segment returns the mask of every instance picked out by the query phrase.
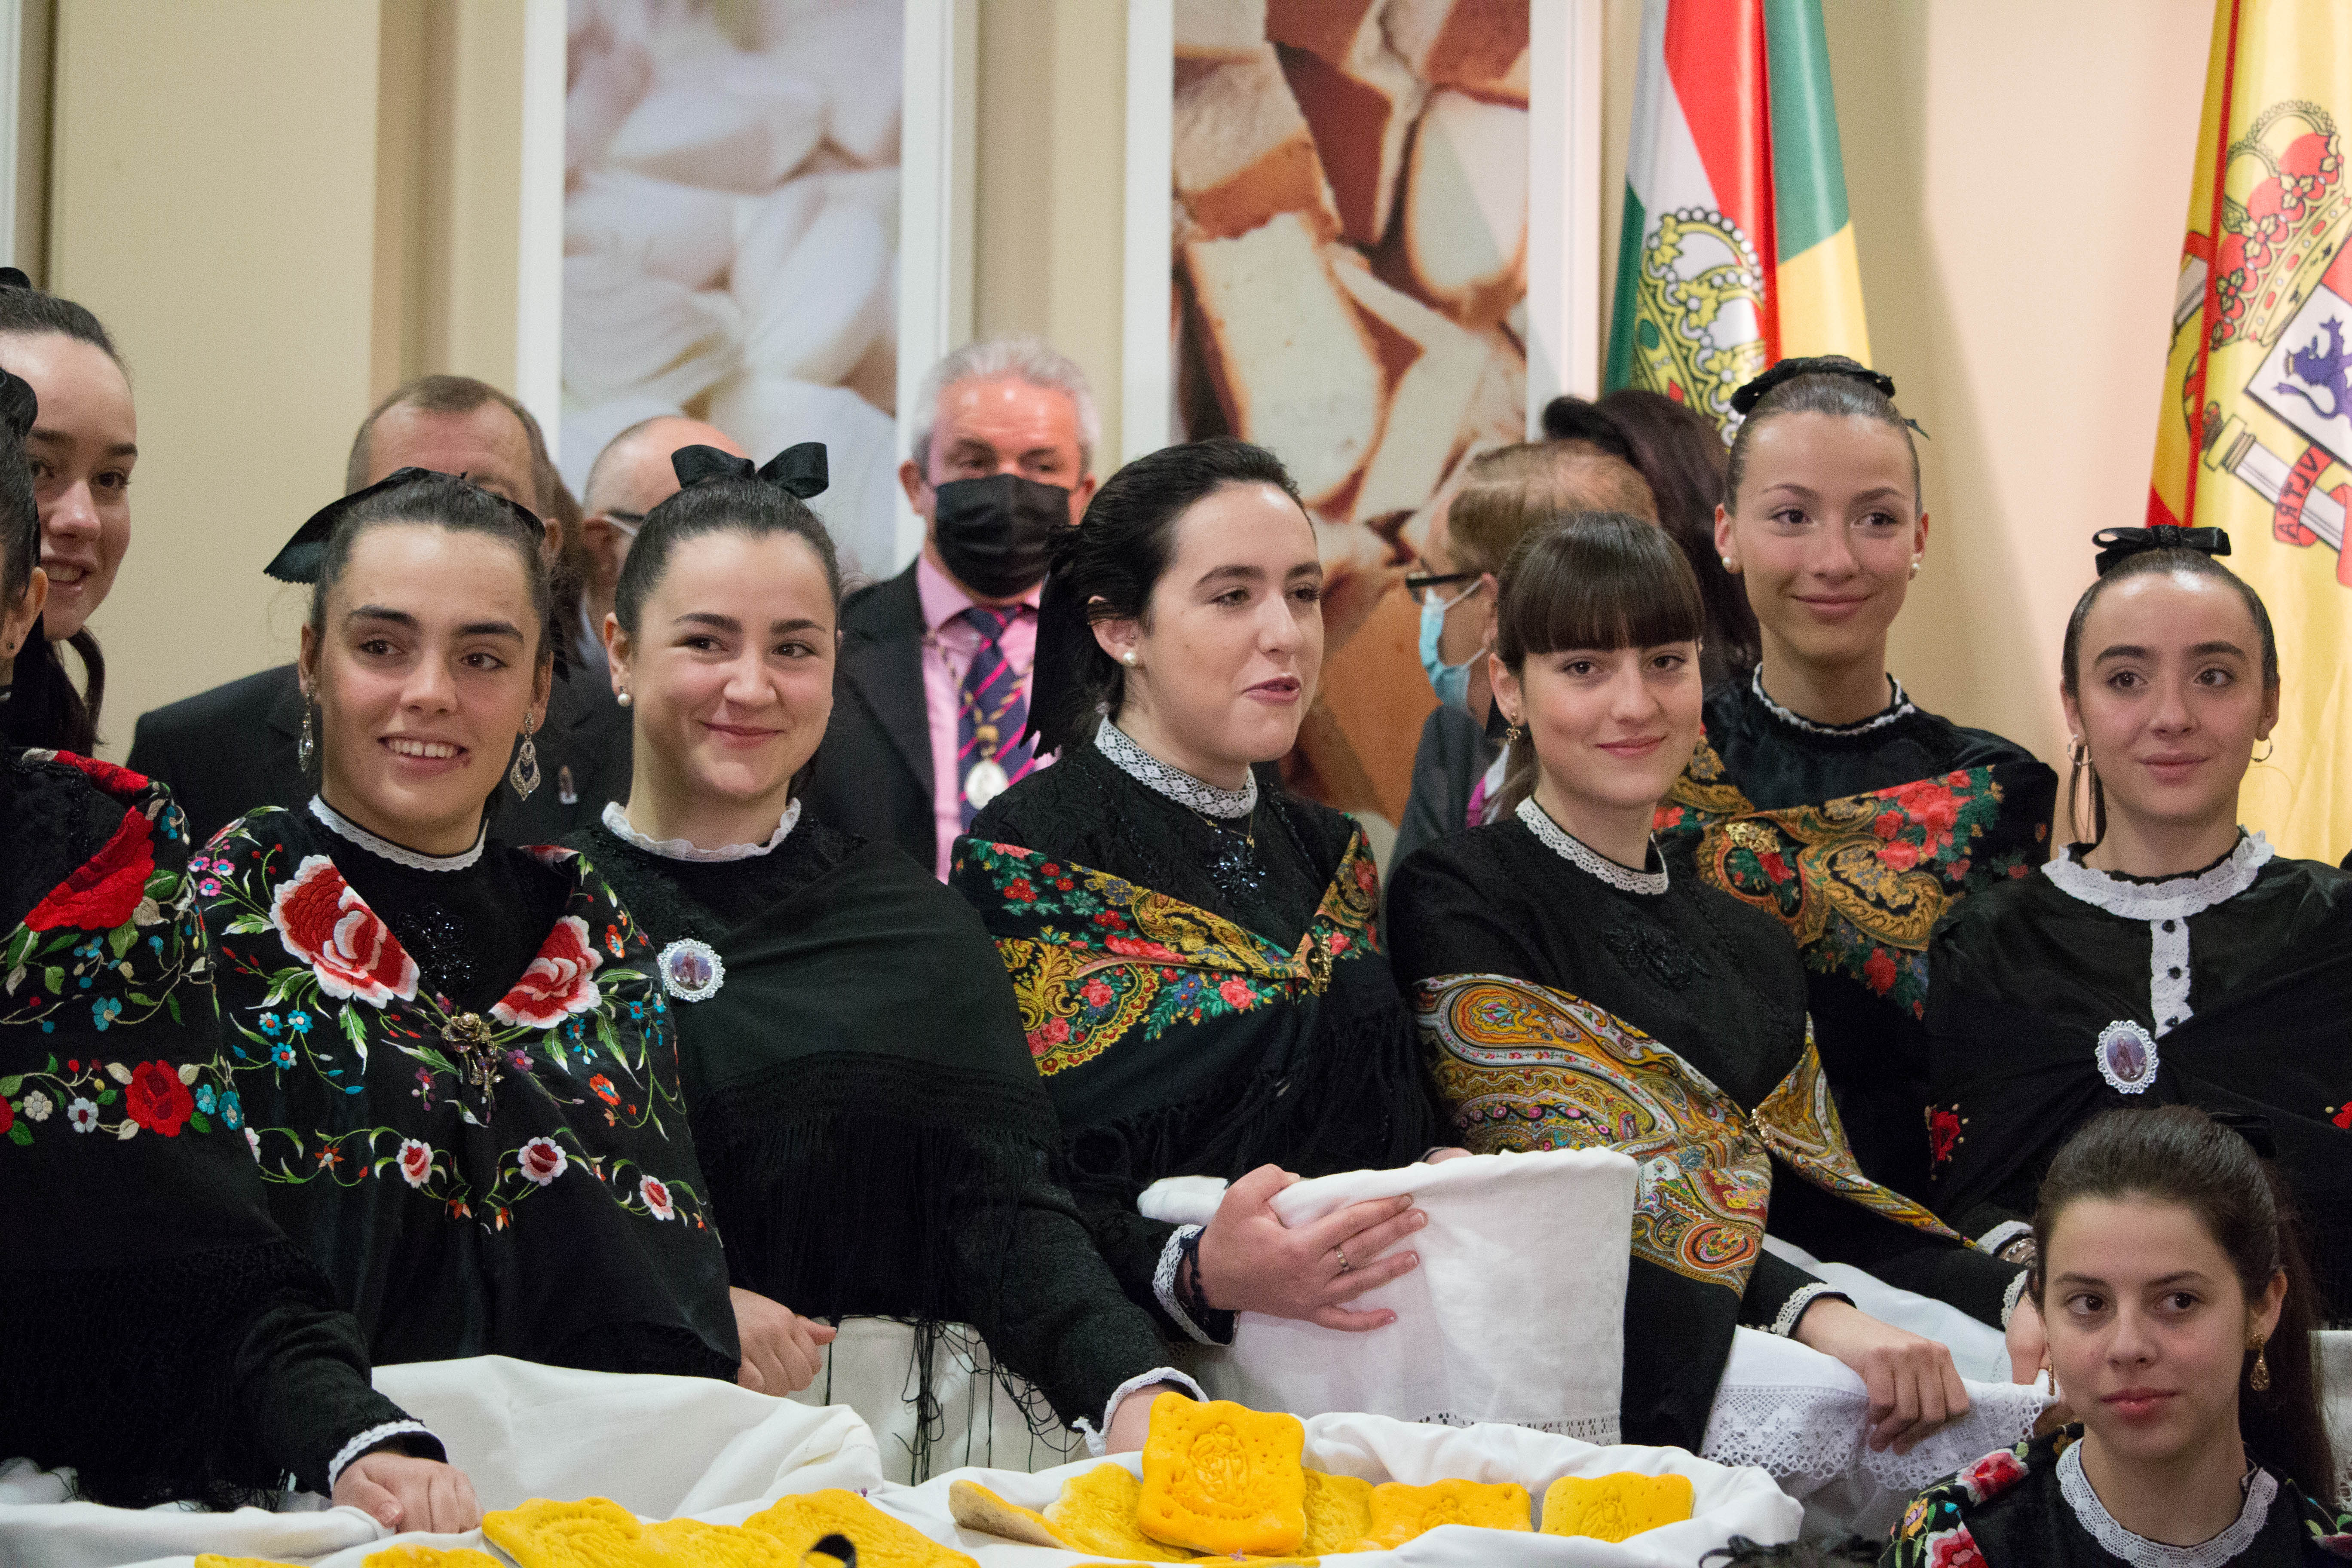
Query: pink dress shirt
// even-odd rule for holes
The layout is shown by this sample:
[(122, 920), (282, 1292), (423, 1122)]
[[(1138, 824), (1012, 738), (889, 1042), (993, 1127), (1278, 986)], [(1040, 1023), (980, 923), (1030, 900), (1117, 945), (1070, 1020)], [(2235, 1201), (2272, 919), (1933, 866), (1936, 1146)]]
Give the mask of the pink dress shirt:
[[(978, 649), (979, 633), (961, 616), (976, 602), (924, 555), (918, 558), (916, 575), (925, 633), (922, 647), (924, 694), (933, 766), (937, 851), (935, 873), (943, 882), (949, 877), (953, 840), (962, 832), (958, 756), (958, 736), (961, 683)], [(1022, 610), (1007, 625), (999, 641), (1016, 672), (1026, 699), (1034, 657), (1040, 584), (1033, 586), (1019, 601)], [(1036, 765), (1043, 768), (1051, 759), (1040, 757)]]

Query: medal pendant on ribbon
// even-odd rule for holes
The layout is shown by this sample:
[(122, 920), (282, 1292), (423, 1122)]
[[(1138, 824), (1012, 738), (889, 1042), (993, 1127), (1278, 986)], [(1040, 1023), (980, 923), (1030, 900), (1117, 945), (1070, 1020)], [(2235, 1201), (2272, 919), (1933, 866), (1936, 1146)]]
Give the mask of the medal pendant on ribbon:
[(984, 757), (972, 765), (964, 776), (962, 789), (965, 800), (976, 810), (983, 807), (1008, 787), (1010, 781), (1004, 768), (992, 757)]
[(683, 938), (672, 942), (661, 951), (657, 962), (663, 985), (671, 996), (685, 1002), (700, 1002), (717, 994), (723, 983), (726, 973), (722, 960), (711, 946), (696, 939)]

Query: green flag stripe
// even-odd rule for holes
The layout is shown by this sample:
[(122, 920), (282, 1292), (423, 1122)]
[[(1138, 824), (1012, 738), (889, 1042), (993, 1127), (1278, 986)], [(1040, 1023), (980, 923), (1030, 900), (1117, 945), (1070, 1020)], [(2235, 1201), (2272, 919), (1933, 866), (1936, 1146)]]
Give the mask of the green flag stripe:
[(1647, 212), (1629, 179), (1624, 198), (1621, 240), (1603, 389), (1610, 392), (1626, 386), (1631, 382), (1640, 266)]
[(1849, 220), (1829, 60), (1820, 0), (1765, 0), (1778, 257), (1793, 258), (1837, 233)]

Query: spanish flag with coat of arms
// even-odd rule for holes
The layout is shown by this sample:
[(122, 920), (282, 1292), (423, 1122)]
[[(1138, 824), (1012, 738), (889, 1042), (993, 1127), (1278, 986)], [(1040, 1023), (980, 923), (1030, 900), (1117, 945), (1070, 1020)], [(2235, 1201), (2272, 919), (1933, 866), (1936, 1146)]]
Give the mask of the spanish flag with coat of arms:
[(2277, 631), (2284, 688), (2274, 752), (2249, 778), (2241, 810), (2287, 855), (2336, 861), (2352, 846), (2352, 552), (2346, 549), (2352, 493), (2352, 192), (2346, 128), (2352, 123), (2352, 8), (2342, 0), (2218, 0), (2147, 513), (2149, 524), (2223, 527), (2233, 548), (2227, 563), (2263, 595)]
[(1740, 385), (1782, 357), (1841, 353), (1867, 364), (1870, 353), (1819, 0), (1646, 0), (1606, 384), (1654, 390), (1702, 411), (1727, 432), (1734, 422), (1729, 398)]

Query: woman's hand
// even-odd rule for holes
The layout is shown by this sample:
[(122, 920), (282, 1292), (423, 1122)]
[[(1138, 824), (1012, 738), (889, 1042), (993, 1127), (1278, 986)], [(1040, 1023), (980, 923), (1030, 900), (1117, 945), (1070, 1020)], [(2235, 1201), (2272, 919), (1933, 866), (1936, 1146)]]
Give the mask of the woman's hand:
[(331, 1501), (337, 1507), (357, 1507), (391, 1531), (459, 1534), (476, 1529), (483, 1516), (467, 1476), (453, 1465), (383, 1449), (364, 1454), (346, 1466), (332, 1489)]
[(1409, 1195), (1355, 1204), (1297, 1230), (1286, 1227), (1272, 1207), (1272, 1198), (1301, 1178), (1266, 1163), (1230, 1185), (1202, 1237), (1197, 1254), (1200, 1292), (1212, 1307), (1308, 1321), (1328, 1328), (1363, 1332), (1394, 1321), (1393, 1311), (1348, 1311), (1343, 1304), (1408, 1272), (1418, 1265), (1417, 1256), (1408, 1251), (1383, 1258), (1388, 1248), (1427, 1222)]
[(1869, 1446), (1874, 1452), (1892, 1447), (1899, 1455), (1970, 1408), (1966, 1390), (1948, 1349), (1940, 1343), (1875, 1321), (1844, 1301), (1822, 1298), (1812, 1302), (1801, 1318), (1792, 1338), (1843, 1363), (1864, 1380), (1868, 1392)]
[(2032, 1384), (2044, 1366), (2048, 1345), (2046, 1326), (2030, 1292), (2021, 1292), (2004, 1335), (2013, 1383)]
[(796, 1315), (778, 1302), (747, 1290), (730, 1286), (730, 1296), (738, 1326), (742, 1360), (736, 1377), (740, 1386), (782, 1397), (807, 1387), (815, 1378), (823, 1364), (823, 1347), (831, 1343), (838, 1331), (835, 1327)]
[(1142, 1450), (1148, 1437), (1151, 1406), (1157, 1397), (1165, 1394), (1173, 1394), (1190, 1399), (1190, 1392), (1172, 1384), (1161, 1383), (1146, 1386), (1129, 1394), (1118, 1405), (1105, 1434), (1107, 1451), (1112, 1454)]
[(1474, 1152), (1463, 1147), (1444, 1147), (1432, 1149), (1423, 1156), (1423, 1163), (1434, 1164), (1459, 1158), (1471, 1156)]

